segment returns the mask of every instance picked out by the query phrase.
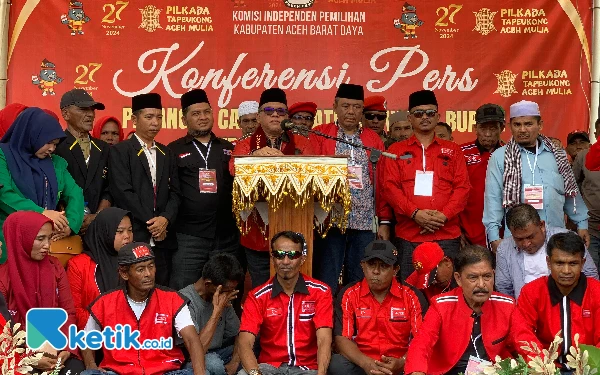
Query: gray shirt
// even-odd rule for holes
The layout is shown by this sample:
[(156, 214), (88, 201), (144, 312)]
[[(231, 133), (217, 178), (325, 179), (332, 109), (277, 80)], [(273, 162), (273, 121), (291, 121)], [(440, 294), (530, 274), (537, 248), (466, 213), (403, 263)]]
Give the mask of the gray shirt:
[[(496, 266), (495, 281), (497, 291), (508, 295), (518, 299), (521, 290), (525, 283), (524, 256), (524, 251), (519, 250), (512, 236), (504, 239), (498, 247), (496, 256), (497, 262)], [(582, 272), (588, 277), (591, 277), (595, 279), (599, 278), (598, 271), (589, 253), (586, 248), (586, 257)], [(547, 243), (550, 237), (557, 233), (569, 232), (567, 229), (547, 226), (545, 243), (538, 251), (546, 252)]]
[(579, 186), (584, 200), (587, 206), (589, 215), (588, 228), (590, 234), (596, 237), (600, 237), (600, 171), (590, 171), (585, 166), (585, 159), (589, 150), (582, 150), (577, 156), (573, 164), (573, 169), (576, 180)]
[[(225, 346), (232, 345), (239, 332), (240, 322), (232, 306), (225, 308), (218, 323), (208, 350), (212, 350), (221, 348)], [(192, 284), (178, 291), (190, 300), (189, 309), (197, 332), (200, 332), (203, 327), (205, 327), (213, 312), (213, 305), (211, 301), (204, 300), (196, 291), (193, 284)]]

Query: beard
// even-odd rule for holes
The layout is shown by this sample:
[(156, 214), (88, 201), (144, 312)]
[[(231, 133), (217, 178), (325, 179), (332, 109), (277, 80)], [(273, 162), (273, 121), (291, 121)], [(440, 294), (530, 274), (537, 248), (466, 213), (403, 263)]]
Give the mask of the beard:
[(191, 136), (195, 138), (200, 137), (204, 137), (211, 134), (211, 130), (210, 129), (208, 130), (189, 130), (188, 133)]

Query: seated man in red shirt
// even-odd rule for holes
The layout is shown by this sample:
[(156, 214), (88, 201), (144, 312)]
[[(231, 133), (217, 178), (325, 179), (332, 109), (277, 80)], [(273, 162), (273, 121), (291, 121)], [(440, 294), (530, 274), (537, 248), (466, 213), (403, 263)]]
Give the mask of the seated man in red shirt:
[(411, 343), (408, 351), (405, 369), (405, 374), (422, 375), (426, 374), (437, 375), (446, 374), (455, 375), (465, 372), (469, 362), (479, 363), (493, 359), (498, 355), (506, 359), (510, 354), (508, 337), (510, 320), (516, 305), (513, 298), (493, 292), (494, 285), (493, 256), (489, 250), (477, 245), (467, 245), (458, 255), (455, 262), (456, 271), (454, 276), (459, 286), (449, 293), (442, 294), (434, 298), (418, 333)]
[[(558, 361), (565, 370), (569, 370), (566, 359), (570, 347), (574, 345), (574, 335), (579, 333), (579, 343), (600, 347), (600, 320), (596, 320), (600, 311), (600, 282), (583, 274), (582, 269), (585, 259), (585, 246), (582, 238), (572, 232), (554, 234), (549, 240), (547, 246), (547, 261), (551, 275), (541, 277), (525, 285), (521, 290), (516, 310), (512, 320), (511, 329), (514, 341), (519, 343), (523, 341), (537, 344), (539, 348), (547, 349), (557, 333), (562, 330), (563, 343), (561, 345)], [(519, 352), (526, 360), (528, 354), (518, 345)]]
[(124, 287), (102, 294), (89, 306), (90, 316), (85, 328), (85, 332), (102, 331), (109, 327), (114, 331), (118, 331), (119, 325), (128, 325), (133, 330), (139, 330), (139, 342), (143, 343), (147, 340), (166, 340), (175, 334), (182, 338), (191, 358), (193, 369), (180, 369), (184, 360), (183, 350), (173, 345), (169, 348), (150, 350), (132, 348), (114, 350), (104, 347), (102, 361), (99, 366), (95, 362), (93, 350), (87, 349), (81, 350), (86, 369), (81, 375), (131, 375), (136, 374), (159, 375), (205, 375), (204, 348), (196, 331), (186, 300), (178, 293), (170, 289), (165, 289), (155, 284), (156, 271), (154, 254), (149, 244), (136, 242), (124, 245), (118, 252), (119, 276), (124, 282)]
[(330, 375), (370, 375), (375, 371), (394, 374), (400, 374), (404, 368), (405, 356), (410, 338), (416, 334), (422, 322), (421, 307), (417, 296), (411, 287), (400, 284), (396, 279), (396, 275), (399, 270), (398, 252), (391, 242), (377, 239), (367, 246), (361, 264), (365, 277), (360, 281), (350, 284), (340, 291), (335, 306), (335, 341), (340, 354), (333, 354), (329, 370)]
[[(250, 291), (245, 301), (238, 340), (239, 353), (243, 368), (238, 375), (325, 375), (328, 367), (331, 355), (333, 306), (331, 292), (327, 285), (300, 273), (300, 267), (306, 260), (307, 247), (304, 237), (297, 232), (285, 231), (274, 235), (271, 241), (271, 257), (276, 275), (266, 283)], [(259, 336), (261, 351), (258, 360), (252, 350), (257, 336)]]
[(443, 250), (437, 243), (431, 242), (424, 242), (415, 248), (413, 255), (413, 266), (416, 270), (406, 279), (406, 283), (411, 285), (419, 290), (424, 294), (428, 301), (439, 294), (447, 292), (453, 289), (457, 286), (453, 276), (454, 270), (453, 262), (449, 257), (445, 256)]

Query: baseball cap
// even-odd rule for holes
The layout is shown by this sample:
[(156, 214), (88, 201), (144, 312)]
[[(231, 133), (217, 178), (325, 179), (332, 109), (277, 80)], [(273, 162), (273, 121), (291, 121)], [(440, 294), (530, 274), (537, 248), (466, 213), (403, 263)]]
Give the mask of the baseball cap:
[(367, 245), (365, 249), (364, 254), (362, 261), (367, 261), (373, 259), (379, 259), (389, 265), (395, 265), (398, 260), (398, 252), (396, 248), (390, 241), (384, 240), (375, 240)]
[(155, 257), (150, 245), (146, 243), (140, 242), (135, 242), (124, 245), (119, 251), (117, 259), (119, 265), (126, 265), (135, 264), (143, 262), (154, 259)]
[(567, 144), (570, 144), (577, 139), (582, 139), (587, 142), (590, 142), (589, 136), (588, 136), (587, 132), (581, 130), (577, 130), (569, 133), (567, 137)]
[(493, 122), (497, 121), (505, 124), (505, 113), (504, 109), (500, 106), (495, 104), (488, 103), (483, 105), (479, 107), (476, 111), (475, 119), (477, 124), (480, 124), (488, 122)]
[(82, 89), (73, 89), (66, 92), (61, 98), (60, 104), (60, 108), (62, 109), (71, 105), (74, 105), (81, 108), (92, 108), (101, 110), (105, 110), (105, 105), (99, 102), (96, 102), (88, 92)]
[(418, 289), (426, 289), (432, 284), (435, 279), (437, 267), (444, 257), (444, 252), (438, 244), (433, 242), (425, 242), (415, 247), (413, 254), (413, 266), (415, 270), (405, 281)]

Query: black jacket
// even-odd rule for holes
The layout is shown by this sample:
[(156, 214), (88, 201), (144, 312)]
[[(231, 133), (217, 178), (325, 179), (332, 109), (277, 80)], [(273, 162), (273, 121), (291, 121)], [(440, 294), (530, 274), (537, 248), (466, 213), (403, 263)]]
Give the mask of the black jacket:
[(156, 163), (156, 202), (154, 206), (155, 199), (150, 168), (146, 155), (135, 136), (111, 147), (109, 158), (109, 188), (115, 206), (130, 211), (133, 215), (134, 240), (149, 243), (151, 236), (146, 223), (151, 218), (161, 216), (165, 217), (169, 222), (167, 239), (155, 244), (163, 248), (175, 249), (177, 245), (173, 225), (176, 219), (180, 202), (179, 183), (175, 156), (169, 148), (157, 142)]
[(84, 201), (88, 203), (88, 207), (92, 213), (96, 213), (101, 200), (105, 199), (112, 202), (110, 194), (108, 190), (108, 181), (107, 177), (108, 169), (108, 158), (110, 146), (105, 142), (90, 136), (91, 143), (90, 148), (90, 159), (87, 166), (80, 146), (77, 142), (75, 137), (68, 131), (65, 131), (66, 137), (58, 144), (54, 153), (67, 161), (68, 165), (67, 169), (77, 184), (82, 188), (84, 195)]

